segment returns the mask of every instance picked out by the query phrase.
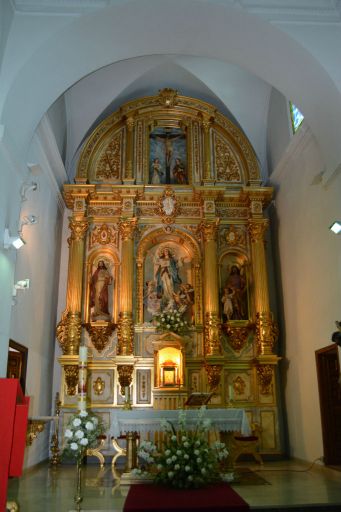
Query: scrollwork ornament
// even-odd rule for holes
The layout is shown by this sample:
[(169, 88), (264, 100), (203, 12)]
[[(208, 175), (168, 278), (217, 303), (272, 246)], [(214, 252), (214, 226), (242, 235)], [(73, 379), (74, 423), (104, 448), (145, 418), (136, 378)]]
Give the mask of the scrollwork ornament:
[(154, 215), (155, 214), (161, 217), (163, 223), (167, 224), (171, 224), (175, 222), (175, 218), (180, 215), (181, 211), (177, 200), (174, 192), (171, 187), (166, 187), (166, 188), (163, 194), (159, 199), (157, 203), (157, 207), (154, 211)]
[(74, 396), (77, 394), (78, 382), (79, 370), (77, 365), (65, 365), (64, 368), (65, 379), (66, 389), (66, 394), (69, 396)]
[(254, 243), (262, 241), (264, 239), (264, 235), (268, 227), (269, 223), (267, 219), (263, 219), (261, 220), (256, 222), (254, 221), (250, 221), (248, 225), (248, 229), (251, 239), (252, 242)]
[(80, 313), (74, 313), (67, 311), (63, 313), (61, 320), (58, 324), (56, 330), (56, 336), (58, 340), (64, 355), (77, 355), (79, 347), (80, 342), (81, 330), (81, 317)]
[(273, 373), (273, 369), (271, 365), (261, 365), (257, 367), (257, 369), (258, 379), (260, 384), (261, 394), (265, 395), (269, 395), (272, 394), (272, 385)]
[(221, 355), (222, 351), (220, 340), (221, 340), (221, 324), (217, 314), (211, 312), (207, 312), (205, 316), (205, 352), (206, 356), (210, 356)]
[(106, 245), (110, 244), (117, 245), (117, 232), (105, 223), (100, 226), (96, 226), (91, 233), (91, 241), (90, 246), (95, 244)]
[(121, 388), (121, 391), (124, 396), (125, 393), (125, 388), (130, 386), (131, 385), (134, 366), (132, 365), (117, 365), (118, 377)]
[(98, 396), (102, 395), (104, 391), (105, 387), (105, 381), (99, 376), (93, 383), (93, 387), (94, 393)]
[(132, 321), (132, 317), (131, 313), (123, 313), (121, 312), (119, 316), (117, 335), (118, 338), (117, 355), (133, 355), (133, 345), (134, 329)]
[(228, 337), (228, 341), (230, 345), (234, 351), (239, 352), (244, 348), (247, 343), (250, 331), (250, 327), (248, 326), (245, 327), (241, 326), (232, 326), (228, 324), (223, 327)]
[(159, 94), (158, 99), (159, 103), (167, 108), (174, 107), (177, 103), (177, 99), (178, 91), (170, 88), (165, 88), (160, 90), (159, 89)]
[(71, 242), (72, 241), (82, 241), (84, 238), (86, 234), (89, 224), (87, 220), (78, 220), (71, 217), (70, 219), (69, 217), (69, 227), (71, 231), (71, 234), (68, 240)]
[(205, 369), (209, 386), (210, 391), (213, 391), (217, 389), (220, 383), (221, 376), (222, 370), (222, 365), (213, 365), (205, 364)]
[(90, 323), (84, 324), (84, 325), (88, 332), (92, 343), (98, 352), (102, 352), (107, 345), (110, 337), (116, 326), (115, 324), (111, 323), (104, 325), (97, 326)]

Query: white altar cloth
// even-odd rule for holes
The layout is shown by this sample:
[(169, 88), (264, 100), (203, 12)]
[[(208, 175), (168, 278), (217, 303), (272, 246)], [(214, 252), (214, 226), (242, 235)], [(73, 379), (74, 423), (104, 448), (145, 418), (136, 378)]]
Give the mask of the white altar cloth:
[[(111, 435), (116, 437), (129, 431), (136, 431), (141, 433), (145, 433), (149, 432), (154, 433), (161, 430), (161, 420), (170, 420), (176, 428), (178, 421), (179, 410), (167, 410), (135, 409), (130, 411), (122, 410), (117, 410), (112, 413)], [(226, 409), (207, 409), (204, 417), (211, 420), (211, 430), (224, 431), (228, 432), (231, 431), (240, 432), (244, 435), (250, 435), (251, 432), (248, 420), (244, 409), (230, 408)], [(189, 427), (196, 424), (199, 411), (197, 410), (186, 410), (186, 423)]]

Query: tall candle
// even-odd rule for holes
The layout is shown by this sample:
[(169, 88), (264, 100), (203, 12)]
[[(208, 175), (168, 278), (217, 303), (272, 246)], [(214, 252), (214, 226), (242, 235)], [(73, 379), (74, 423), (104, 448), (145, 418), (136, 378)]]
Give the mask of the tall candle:
[(87, 347), (85, 346), (80, 346), (79, 349), (79, 361), (83, 363), (87, 363)]

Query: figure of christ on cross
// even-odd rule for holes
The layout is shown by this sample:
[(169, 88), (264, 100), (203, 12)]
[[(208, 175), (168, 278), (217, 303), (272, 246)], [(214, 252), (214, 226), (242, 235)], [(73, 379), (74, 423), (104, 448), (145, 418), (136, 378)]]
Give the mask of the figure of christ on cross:
[[(162, 149), (158, 146), (158, 151), (164, 155), (165, 167), (165, 183), (168, 184), (172, 183), (171, 178), (172, 163), (174, 164), (176, 156), (178, 161), (180, 161), (174, 150), (174, 142), (181, 139), (185, 141), (185, 135), (182, 133), (174, 133), (174, 129), (166, 128), (161, 131), (160, 129), (160, 133), (151, 133), (149, 137), (156, 142), (161, 143)], [(178, 132), (181, 130), (177, 130)]]

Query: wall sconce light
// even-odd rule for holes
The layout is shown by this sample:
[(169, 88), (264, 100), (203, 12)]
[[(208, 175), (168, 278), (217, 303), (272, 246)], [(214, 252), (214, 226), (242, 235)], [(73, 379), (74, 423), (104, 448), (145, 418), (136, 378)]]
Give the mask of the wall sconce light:
[(10, 236), (9, 231), (6, 227), (5, 229), (4, 236), (4, 249), (8, 249), (12, 246), (16, 248), (16, 249), (20, 249), (25, 243), (25, 241), (24, 241), (19, 233), (18, 234), (17, 236)]
[(341, 232), (341, 222), (339, 221), (335, 221), (329, 228), (333, 233), (338, 234)]

